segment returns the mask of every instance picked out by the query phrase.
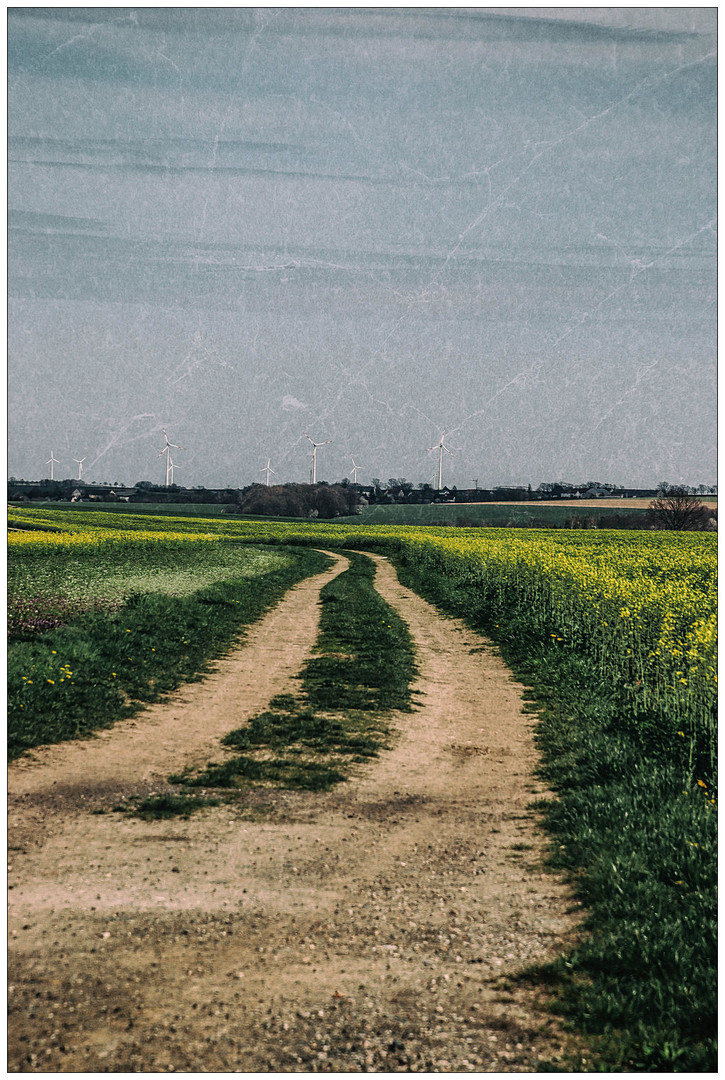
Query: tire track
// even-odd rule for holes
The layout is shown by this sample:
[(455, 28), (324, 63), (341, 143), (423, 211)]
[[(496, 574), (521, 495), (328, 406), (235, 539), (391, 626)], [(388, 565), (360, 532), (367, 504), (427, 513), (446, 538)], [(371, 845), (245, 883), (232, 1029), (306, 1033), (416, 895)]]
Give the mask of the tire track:
[[(522, 691), (488, 642), (402, 587), (388, 561), (376, 556), (378, 589), (406, 620), (417, 644), (419, 709), (394, 716), (398, 736), (389, 750), (329, 793), (265, 791), (266, 815), (255, 820), (236, 807), (213, 808), (184, 821), (150, 822), (86, 813), (77, 801), (52, 802), (52, 768), (34, 767), (58, 824), (43, 846), (15, 860), (10, 913), (10, 1058), (13, 1071), (465, 1071), (529, 1071), (564, 1052), (567, 1041), (532, 989), (514, 980), (521, 968), (561, 953), (576, 932), (579, 915), (561, 882), (541, 868), (545, 842), (528, 804), (547, 793), (535, 778), (534, 718), (522, 710)], [(299, 628), (294, 618), (243, 646), (254, 672), (269, 650), (285, 655)], [(201, 716), (188, 722), (210, 743), (229, 727), (205, 728), (206, 683), (190, 689)], [(169, 769), (165, 751), (142, 766), (155, 777)], [(176, 700), (159, 708), (158, 726), (178, 708)], [(304, 606), (314, 611), (315, 590), (308, 581)], [(289, 678), (299, 667), (290, 655)]]

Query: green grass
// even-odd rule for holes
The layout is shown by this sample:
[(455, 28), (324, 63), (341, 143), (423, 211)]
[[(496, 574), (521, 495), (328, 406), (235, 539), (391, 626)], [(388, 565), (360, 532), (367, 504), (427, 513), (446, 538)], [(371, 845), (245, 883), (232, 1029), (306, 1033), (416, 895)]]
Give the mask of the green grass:
[(171, 783), (197, 788), (248, 789), (255, 786), (273, 786), (311, 791), (325, 790), (347, 778), (355, 766), (375, 756), (389, 737), (388, 717), (391, 711), (411, 709), (410, 684), (415, 673), (412, 640), (403, 621), (374, 589), (374, 564), (360, 553), (350, 553), (350, 568), (323, 588), (321, 595), (321, 623), (314, 656), (303, 668), (300, 694), (283, 694), (271, 699), (268, 709), (252, 718), (245, 726), (228, 734), (221, 742), (235, 754), (196, 773), (169, 777)]
[(693, 779), (683, 748), (664, 736), (659, 746), (652, 738), (656, 725), (652, 716), (643, 735), (636, 716), (628, 715), (615, 683), (576, 649), (563, 650), (536, 629), (531, 612), (509, 595), (505, 611), (485, 607), (476, 589), (427, 569), (424, 577), (414, 565), (400, 565), (400, 579), (445, 610), (464, 618), (496, 640), (504, 658), (538, 704), (537, 740), (542, 757), (541, 774), (559, 797), (541, 802), (540, 811), (553, 839), (552, 864), (568, 874), (574, 893), (586, 909), (585, 933), (579, 947), (543, 972), (557, 996), (557, 1009), (591, 1039), (599, 1069), (614, 1071), (708, 1071), (716, 1069), (716, 824), (711, 788)]
[(336, 519), (336, 523), (363, 526), (373, 524), (400, 525), (426, 525), (526, 527), (554, 528), (596, 526), (602, 518), (618, 517), (622, 520), (641, 521), (647, 510), (639, 507), (628, 507), (624, 501), (621, 507), (604, 507), (578, 506), (574, 503), (564, 502), (560, 505), (540, 505), (535, 502), (499, 503), (380, 504), (363, 507), (360, 515)]
[[(172, 517), (188, 519), (213, 519), (221, 524), (243, 521), (276, 521), (298, 523), (303, 520), (298, 517), (278, 517), (263, 515), (252, 515), (226, 512), (226, 504), (217, 503), (147, 502), (70, 503), (66, 501), (32, 501), (28, 503), (9, 502), (8, 506), (21, 513), (28, 510), (55, 513), (64, 512), (72, 517), (77, 515), (98, 514), (104, 517), (108, 515), (117, 515), (121, 517), (147, 516), (167, 518)], [(102, 526), (103, 520), (96, 523)]]
[(158, 593), (170, 596), (188, 596), (216, 582), (230, 579), (259, 577), (290, 562), (292, 556), (267, 549), (244, 547), (230, 543), (187, 546), (183, 552), (160, 544), (98, 551), (91, 556), (81, 556), (75, 551), (62, 548), (40, 557), (33, 550), (12, 548), (8, 560), (8, 630), (11, 637), (27, 637), (42, 629), (64, 624), (91, 610), (113, 611), (134, 594)]
[[(208, 669), (210, 660), (232, 644), (244, 628), (256, 620), (296, 582), (329, 566), (329, 558), (316, 550), (297, 549), (283, 552), (283, 561), (260, 562), (272, 569), (252, 576), (231, 575), (189, 595), (137, 594), (126, 600), (117, 612), (91, 612), (75, 619), (69, 625), (10, 642), (8, 650), (8, 753), (11, 760), (33, 746), (83, 736), (136, 712), (145, 702), (157, 701), (184, 681), (195, 679)], [(178, 559), (183, 562), (186, 551), (181, 551)]]
[(172, 515), (197, 517), (217, 517), (225, 514), (225, 504), (215, 503), (149, 502), (91, 502), (71, 503), (67, 501), (32, 501), (25, 503), (10, 500), (9, 505), (21, 509), (34, 508), (46, 510), (60, 510), (75, 514), (89, 512), (128, 514)]

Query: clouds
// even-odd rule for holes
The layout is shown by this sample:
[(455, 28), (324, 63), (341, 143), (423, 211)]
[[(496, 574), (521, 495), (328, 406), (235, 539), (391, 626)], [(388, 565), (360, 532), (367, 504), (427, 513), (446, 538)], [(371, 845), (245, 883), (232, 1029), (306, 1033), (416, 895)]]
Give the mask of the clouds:
[[(185, 427), (178, 440), (194, 451), (188, 483), (251, 481), (261, 444), (294, 465), (301, 412), (338, 436), (326, 455), (328, 468), (343, 473), (348, 450), (369, 450), (375, 475), (409, 474), (429, 468), (422, 448), (461, 419), (459, 468), (492, 482), (552, 478), (564, 467), (581, 467), (590, 476), (623, 468), (622, 429), (603, 424), (587, 434), (614, 401), (625, 416), (631, 473), (621, 482), (659, 481), (668, 435), (660, 417), (675, 425), (678, 443), (694, 472), (712, 461), (715, 245), (714, 14), (708, 9), (13, 9), (8, 15), (11, 400), (24, 401), (14, 418), (13, 472), (36, 476), (31, 434), (40, 415), (56, 445), (88, 438), (128, 480), (146, 475), (153, 440), (128, 439), (108, 396), (119, 399), (109, 366), (138, 373), (122, 408), (165, 417)], [(76, 415), (62, 381), (46, 393), (53, 364), (75, 384), (82, 368), (95, 371), (84, 390), (86, 425)], [(681, 381), (698, 415), (698, 422), (669, 416), (668, 396)], [(20, 384), (34, 373), (36, 417)], [(637, 383), (637, 371), (657, 359), (652, 377)], [(204, 360), (194, 343), (200, 335), (214, 362)], [(235, 380), (243, 381), (243, 400), (234, 409)], [(111, 438), (103, 417), (117, 416)]]

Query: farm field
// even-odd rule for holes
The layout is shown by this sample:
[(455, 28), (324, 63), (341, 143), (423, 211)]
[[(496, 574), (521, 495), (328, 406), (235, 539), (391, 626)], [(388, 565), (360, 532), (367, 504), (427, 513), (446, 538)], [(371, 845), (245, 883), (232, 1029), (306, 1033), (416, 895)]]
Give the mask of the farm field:
[(8, 577), (8, 746), (11, 759), (34, 745), (76, 736), (129, 715), (206, 669), (210, 657), (230, 643), (291, 585), (326, 562), (318, 552), (286, 551), (229, 544), (217, 536), (190, 532), (96, 529), (85, 526), (64, 531), (11, 531)]
[[(566, 502), (573, 502), (575, 506), (588, 507), (621, 508), (634, 508), (647, 509), (652, 501), (651, 497), (644, 498), (605, 498), (566, 500), (542, 500), (536, 505), (552, 505), (561, 506)], [(717, 509), (718, 501), (716, 496), (703, 496), (700, 500), (703, 505)]]
[[(102, 559), (104, 550), (125, 554), (176, 546), (178, 566), (195, 552), (255, 552), (288, 559), (295, 546), (383, 553), (396, 564), (401, 582), (471, 629), (491, 637), (530, 693), (543, 778), (559, 796), (540, 809), (555, 844), (556, 863), (587, 912), (584, 939), (560, 961), (552, 960), (538, 974), (560, 986), (560, 1004), (576, 1030), (590, 1038), (598, 1059), (615, 1068), (707, 1071), (713, 1063), (714, 926), (716, 770), (715, 749), (715, 544), (712, 535), (566, 530), (415, 528), (391, 525), (294, 523), (175, 519), (24, 508), (11, 514), (11, 578), (21, 592), (29, 587), (33, 571), (12, 569), (25, 563), (43, 566), (65, 558)], [(26, 645), (41, 649), (53, 636), (45, 632)], [(227, 589), (218, 583), (208, 587), (220, 601)], [(45, 524), (61, 532), (38, 532)], [(32, 707), (41, 715), (42, 697)]]
[(92, 558), (79, 559), (71, 547), (62, 547), (40, 566), (30, 550), (26, 556), (21, 547), (8, 568), (8, 623), (11, 636), (40, 623), (45, 630), (87, 610), (116, 609), (133, 594), (161, 593), (172, 596), (187, 596), (216, 582), (234, 578), (254, 578), (288, 564), (290, 558), (262, 549), (218, 548), (204, 543), (185, 551), (180, 562), (177, 546), (169, 547), (165, 544), (129, 547), (122, 552), (102, 549)]
[[(563, 528), (572, 520), (581, 521), (582, 525), (595, 521), (602, 514), (592, 513), (598, 509), (568, 504), (529, 504), (511, 503), (400, 505), (375, 505), (362, 508), (360, 515), (344, 516), (334, 519), (333, 525), (400, 525), (434, 527), (458, 525), (508, 527), (534, 527)], [(207, 516), (191, 506), (178, 508), (170, 506), (146, 510), (144, 504), (120, 506), (111, 503), (101, 509), (57, 503), (14, 508), (18, 512), (52, 524), (58, 513), (76, 515), (78, 521), (85, 520), (84, 515), (102, 513), (114, 527), (143, 527), (137, 524), (149, 515), (174, 519), (179, 523), (199, 520), (214, 521), (221, 525), (236, 522), (302, 524), (299, 518), (271, 518), (249, 515), (228, 515), (217, 512)], [(647, 509), (639, 507), (621, 511), (623, 515), (640, 520)], [(135, 521), (134, 525), (121, 526), (124, 519)], [(612, 511), (599, 507), (604, 515)], [(65, 519), (69, 525), (73, 519)]]
[[(417, 525), (440, 524), (483, 526), (536, 527), (567, 527), (578, 522), (589, 528), (603, 518), (611, 518), (613, 513), (620, 516), (620, 524), (628, 520), (638, 524), (642, 521), (652, 499), (627, 499), (560, 500), (525, 502), (446, 503), (408, 506), (378, 504), (361, 508), (360, 515), (338, 518), (337, 523), (356, 524), (400, 524)], [(42, 503), (37, 509), (67, 511), (75, 513), (99, 512), (120, 515), (208, 518), (229, 518), (222, 505), (216, 504), (153, 503), (143, 504), (102, 503), (90, 509), (89, 504), (59, 503)], [(717, 497), (706, 497), (701, 500), (704, 506), (717, 509)], [(261, 520), (251, 515), (232, 515), (231, 520)]]
[(613, 509), (602, 505), (603, 501), (597, 500), (590, 505), (585, 505), (580, 502), (529, 503), (523, 502), (501, 503), (449, 503), (412, 505), (396, 504), (376, 504), (363, 508), (360, 517), (340, 519), (347, 523), (361, 521), (367, 524), (413, 525), (446, 524), (454, 525), (563, 528), (573, 523), (590, 524), (605, 515), (616, 513), (623, 518), (641, 520), (646, 513), (646, 507), (632, 507), (619, 500)]
[(160, 515), (172, 514), (177, 516), (214, 517), (221, 515), (224, 510), (224, 505), (217, 503), (130, 503), (116, 502), (95, 504), (87, 502), (72, 504), (65, 502), (45, 502), (43, 506), (52, 509), (69, 510), (73, 512), (91, 510), (95, 512), (130, 513)]

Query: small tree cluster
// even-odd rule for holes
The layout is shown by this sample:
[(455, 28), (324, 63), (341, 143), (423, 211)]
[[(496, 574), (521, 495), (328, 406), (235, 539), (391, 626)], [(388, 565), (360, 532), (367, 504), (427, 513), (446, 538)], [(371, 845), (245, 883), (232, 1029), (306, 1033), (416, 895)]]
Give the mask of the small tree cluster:
[(266, 486), (257, 484), (243, 490), (234, 508), (236, 512), (253, 515), (288, 517), (309, 517), (332, 518), (355, 513), (359, 502), (359, 493), (354, 487), (321, 483), (316, 485), (302, 484), (290, 484)]
[(700, 531), (710, 528), (715, 514), (702, 504), (700, 500), (685, 487), (681, 486), (662, 484), (658, 498), (650, 503), (648, 510), (648, 519), (653, 528), (683, 531)]

